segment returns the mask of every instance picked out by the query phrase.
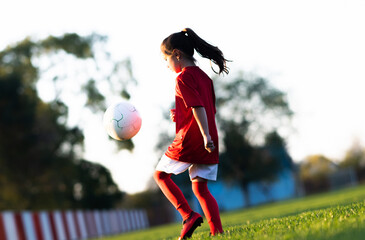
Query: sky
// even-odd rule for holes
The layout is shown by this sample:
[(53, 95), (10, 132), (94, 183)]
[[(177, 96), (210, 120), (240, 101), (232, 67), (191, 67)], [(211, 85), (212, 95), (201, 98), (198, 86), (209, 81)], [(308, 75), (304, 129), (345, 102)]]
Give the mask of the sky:
[[(71, 32), (75, 32), (81, 35), (88, 35), (94, 32), (108, 36), (108, 48), (114, 58), (121, 59), (129, 57), (138, 85), (132, 93), (131, 101), (138, 109), (142, 117), (142, 128), (134, 138), (135, 148), (133, 152), (117, 152), (113, 143), (109, 141), (103, 128), (101, 116), (91, 116), (86, 120), (81, 118), (79, 106), (70, 107), (70, 122), (82, 123), (85, 135), (85, 159), (103, 164), (108, 168), (121, 190), (131, 194), (145, 190), (160, 156), (156, 154), (155, 147), (160, 127), (161, 110), (167, 108), (174, 98), (174, 80), (176, 75), (168, 70), (159, 52), (159, 45), (165, 37), (186, 27), (190, 27), (205, 40), (219, 47), (227, 58), (234, 61), (229, 64), (231, 78), (241, 71), (252, 73), (265, 77), (277, 88), (287, 93), (290, 106), (295, 113), (292, 123), (292, 131), (283, 133), (287, 138), (288, 150), (295, 162), (301, 162), (307, 155), (322, 154), (338, 162), (355, 142), (365, 146), (365, 113), (364, 109), (365, 97), (365, 13), (365, 1), (357, 0), (308, 0), (304, 1), (288, 0), (222, 1), (218, 0), (200, 1), (143, 0), (125, 1), (65, 0), (61, 1), (41, 0), (3, 0), (0, 4), (2, 11), (0, 18), (0, 49), (4, 49), (7, 45), (23, 39), (27, 36), (38, 39), (52, 35), (60, 35)], [(199, 58), (199, 66), (210, 75), (213, 75), (208, 62)], [(40, 96), (47, 98), (46, 91), (40, 87)], [(174, 128), (172, 122), (168, 127)]]

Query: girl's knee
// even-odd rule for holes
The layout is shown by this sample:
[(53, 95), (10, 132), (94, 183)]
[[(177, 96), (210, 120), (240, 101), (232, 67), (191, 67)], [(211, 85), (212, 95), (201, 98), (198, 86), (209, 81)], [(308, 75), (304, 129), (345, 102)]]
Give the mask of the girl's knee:
[(207, 182), (207, 179), (205, 179), (200, 177), (196, 177), (192, 179), (192, 182)]
[(197, 196), (201, 196), (205, 195), (210, 192), (209, 191), (207, 185), (207, 181), (193, 181), (192, 183), (192, 187), (193, 193)]
[(157, 182), (164, 179), (168, 178), (172, 175), (170, 174), (168, 174), (164, 172), (158, 171), (157, 170), (155, 171), (153, 176), (155, 181)]

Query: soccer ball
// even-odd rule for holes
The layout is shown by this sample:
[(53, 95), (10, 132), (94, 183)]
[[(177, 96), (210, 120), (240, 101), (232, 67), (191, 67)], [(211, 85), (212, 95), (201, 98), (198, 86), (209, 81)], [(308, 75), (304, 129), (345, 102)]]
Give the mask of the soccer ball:
[(141, 127), (142, 120), (137, 110), (131, 103), (127, 102), (120, 102), (115, 104), (110, 105), (105, 112), (103, 117), (103, 121), (104, 127), (110, 137), (114, 139), (122, 141), (130, 139), (136, 135), (139, 131)]

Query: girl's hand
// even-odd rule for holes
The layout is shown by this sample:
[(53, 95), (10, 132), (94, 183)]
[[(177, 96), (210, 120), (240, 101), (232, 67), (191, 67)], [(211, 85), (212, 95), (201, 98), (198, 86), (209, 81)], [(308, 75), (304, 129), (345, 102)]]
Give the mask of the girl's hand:
[(175, 118), (175, 114), (176, 110), (174, 109), (170, 109), (170, 119), (174, 122), (176, 122)]
[(210, 153), (214, 151), (215, 147), (214, 143), (211, 139), (211, 137), (209, 134), (208, 136), (204, 136), (204, 141), (205, 149)]

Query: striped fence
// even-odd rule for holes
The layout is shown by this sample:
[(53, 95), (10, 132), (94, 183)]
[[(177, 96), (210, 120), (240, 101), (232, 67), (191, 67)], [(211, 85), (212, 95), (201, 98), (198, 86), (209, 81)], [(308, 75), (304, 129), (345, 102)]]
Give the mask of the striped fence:
[(24, 211), (20, 212), (8, 211), (0, 212), (0, 240), (77, 240), (82, 239), (95, 238), (148, 228), (149, 224), (146, 211), (142, 210), (121, 210), (117, 210), (69, 211), (44, 211), (36, 212)]

